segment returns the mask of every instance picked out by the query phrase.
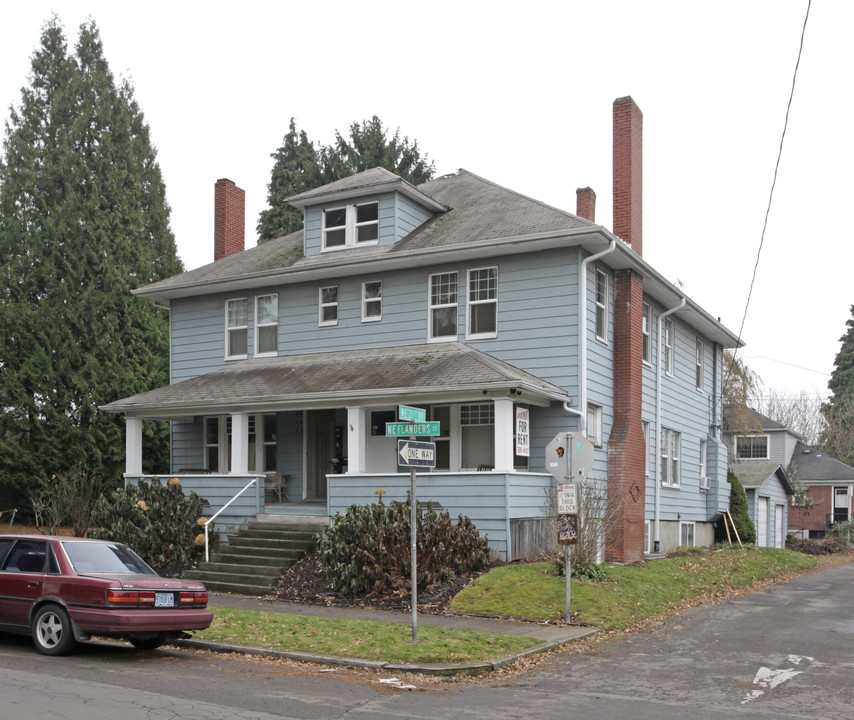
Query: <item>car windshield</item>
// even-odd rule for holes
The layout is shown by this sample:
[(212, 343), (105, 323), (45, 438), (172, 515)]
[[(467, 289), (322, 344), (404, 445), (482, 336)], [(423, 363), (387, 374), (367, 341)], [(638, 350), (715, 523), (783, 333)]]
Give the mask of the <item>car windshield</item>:
[(127, 546), (113, 543), (103, 543), (79, 541), (67, 541), (62, 544), (76, 572), (81, 574), (92, 573), (110, 573), (156, 575), (155, 571), (150, 568), (146, 563)]

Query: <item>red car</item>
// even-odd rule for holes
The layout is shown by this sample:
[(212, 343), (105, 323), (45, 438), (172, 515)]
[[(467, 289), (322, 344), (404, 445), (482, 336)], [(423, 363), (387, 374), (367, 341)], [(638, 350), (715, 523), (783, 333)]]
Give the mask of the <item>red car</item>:
[(0, 535), (0, 631), (31, 634), (36, 647), (42, 654), (59, 655), (70, 652), (78, 642), (88, 640), (94, 635), (128, 639), (137, 649), (152, 649), (171, 639), (188, 636), (185, 631), (205, 629), (211, 625), (212, 613), (207, 610), (208, 592), (200, 582), (162, 578), (128, 547), (119, 543), (81, 538), (22, 535)]

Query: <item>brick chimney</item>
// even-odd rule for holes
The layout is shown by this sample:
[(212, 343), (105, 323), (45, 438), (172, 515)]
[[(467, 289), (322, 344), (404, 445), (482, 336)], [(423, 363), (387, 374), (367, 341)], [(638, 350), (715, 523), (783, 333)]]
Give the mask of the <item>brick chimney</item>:
[(615, 99), (613, 106), (613, 233), (629, 244), (638, 255), (642, 254), (642, 113), (631, 96)]
[[(634, 269), (622, 269), (615, 272), (613, 371), (614, 393), (614, 416), (608, 442), (609, 499), (616, 511), (614, 532), (609, 539), (606, 549), (606, 560), (627, 563), (643, 560), (644, 550), (645, 496), (645, 444), (642, 421), (642, 344), (643, 279)], [(642, 248), (641, 231), (641, 168), (642, 114), (630, 96), (615, 100), (613, 108), (613, 136), (614, 234), (629, 244), (639, 256)]]
[(245, 192), (228, 179), (223, 178), (218, 180), (215, 185), (215, 198), (214, 261), (218, 260), (243, 251), (245, 247)]
[(581, 218), (595, 222), (595, 213), (596, 195), (592, 188), (586, 187), (576, 189), (577, 197), (577, 208), (576, 215)]

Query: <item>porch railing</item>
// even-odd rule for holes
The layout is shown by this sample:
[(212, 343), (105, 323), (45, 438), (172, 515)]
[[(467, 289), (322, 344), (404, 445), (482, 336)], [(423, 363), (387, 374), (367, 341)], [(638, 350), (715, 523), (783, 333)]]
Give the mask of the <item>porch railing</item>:
[(221, 508), (210, 518), (206, 520), (204, 524), (205, 538), (205, 561), (209, 563), (209, 525), (226, 509), (239, 497), (251, 487), (259, 482), (259, 478), (257, 477), (252, 479)]

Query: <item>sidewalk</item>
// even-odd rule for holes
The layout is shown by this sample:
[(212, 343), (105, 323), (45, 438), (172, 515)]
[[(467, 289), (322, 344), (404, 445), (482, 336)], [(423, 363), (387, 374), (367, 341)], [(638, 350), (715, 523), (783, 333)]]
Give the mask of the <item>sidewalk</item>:
[[(434, 674), (452, 674), (490, 671), (523, 657), (552, 649), (597, 632), (597, 628), (499, 620), (483, 618), (437, 615), (419, 613), (417, 619), (418, 626), (464, 629), (533, 638), (540, 641), (538, 645), (518, 654), (487, 663), (435, 665), (399, 665), (382, 662), (306, 653), (277, 651), (268, 649), (226, 645), (192, 640), (175, 643), (187, 647), (200, 647), (220, 651), (275, 656), (306, 662)], [(208, 606), (247, 610), (404, 624), (411, 624), (411, 613), (359, 608), (306, 605), (269, 601), (238, 595), (210, 593)]]

